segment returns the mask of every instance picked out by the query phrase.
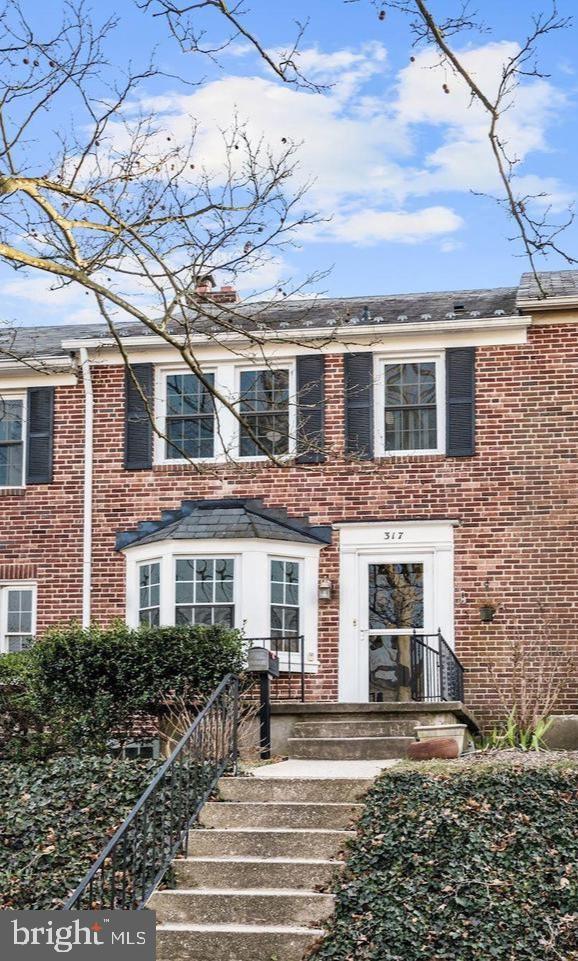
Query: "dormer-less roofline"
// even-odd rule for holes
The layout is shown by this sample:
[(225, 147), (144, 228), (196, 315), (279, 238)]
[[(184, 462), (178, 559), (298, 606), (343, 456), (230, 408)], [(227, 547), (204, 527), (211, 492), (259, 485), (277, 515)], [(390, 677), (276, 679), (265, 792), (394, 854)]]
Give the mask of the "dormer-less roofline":
[[(219, 332), (218, 343), (246, 342), (253, 335), (263, 340), (284, 342), (296, 339), (303, 340), (343, 341), (356, 340), (361, 336), (374, 336), (378, 333), (383, 337), (409, 333), (450, 332), (463, 332), (493, 329), (526, 329), (531, 323), (531, 316), (510, 315), (498, 317), (458, 318), (452, 320), (413, 322), (404, 322), (396, 324), (341, 325), (333, 327), (295, 328), (288, 330), (256, 330), (240, 333)], [(63, 350), (118, 348), (118, 342), (112, 337), (63, 340), (62, 345)], [(124, 337), (119, 338), (123, 345), (141, 349), (149, 347), (154, 348), (166, 342), (159, 336), (150, 334)], [(186, 337), (189, 343), (204, 344), (215, 343), (215, 336), (209, 337), (203, 333)], [(174, 337), (179, 342), (185, 342), (185, 335)]]

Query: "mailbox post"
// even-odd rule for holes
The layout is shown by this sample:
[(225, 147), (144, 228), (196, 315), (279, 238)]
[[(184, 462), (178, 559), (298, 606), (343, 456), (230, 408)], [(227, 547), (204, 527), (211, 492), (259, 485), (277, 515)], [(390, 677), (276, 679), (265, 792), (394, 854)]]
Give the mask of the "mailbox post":
[(248, 672), (258, 675), (260, 686), (260, 708), (259, 712), (260, 730), (260, 756), (262, 760), (269, 760), (271, 756), (271, 679), (279, 677), (279, 664), (278, 657), (267, 649), (262, 647), (252, 647), (248, 653)]

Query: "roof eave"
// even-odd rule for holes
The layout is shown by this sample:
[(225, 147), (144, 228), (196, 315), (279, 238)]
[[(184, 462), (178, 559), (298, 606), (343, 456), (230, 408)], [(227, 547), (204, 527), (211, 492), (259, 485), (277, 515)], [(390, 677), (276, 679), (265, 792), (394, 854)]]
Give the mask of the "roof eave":
[[(245, 335), (241, 333), (219, 333), (219, 344), (243, 342), (255, 337), (268, 341), (287, 342), (298, 336), (300, 340), (326, 340), (330, 337), (336, 340), (352, 339), (366, 335), (374, 335), (378, 330), (381, 334), (396, 335), (401, 333), (454, 332), (467, 332), (491, 329), (526, 329), (531, 323), (531, 317), (516, 314), (489, 318), (461, 319), (437, 321), (406, 322), (397, 324), (372, 324), (364, 325), (309, 328), (296, 328), (289, 330), (260, 330), (248, 331)], [(118, 342), (112, 338), (91, 338), (93, 339), (66, 340), (62, 341), (62, 348), (66, 350), (118, 348)], [(122, 346), (131, 346), (137, 348), (155, 348), (167, 342), (160, 336), (154, 335), (145, 336), (119, 337)], [(215, 341), (206, 335), (198, 334), (185, 338), (185, 335), (177, 335), (173, 338), (179, 343), (187, 342), (201, 344)]]
[(550, 310), (578, 309), (578, 296), (562, 296), (560, 297), (548, 297), (536, 299), (519, 300), (518, 305), (519, 310), (526, 312), (530, 312)]

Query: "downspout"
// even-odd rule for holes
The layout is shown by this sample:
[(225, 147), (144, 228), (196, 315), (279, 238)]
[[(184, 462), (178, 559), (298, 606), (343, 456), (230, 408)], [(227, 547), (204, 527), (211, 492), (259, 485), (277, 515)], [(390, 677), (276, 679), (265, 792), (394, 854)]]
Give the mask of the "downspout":
[(92, 552), (92, 510), (93, 488), (93, 440), (94, 404), (92, 378), (88, 352), (85, 347), (81, 347), (79, 353), (83, 379), (85, 406), (84, 431), (84, 494), (83, 517), (83, 553), (82, 576), (82, 628), (89, 628), (91, 621)]

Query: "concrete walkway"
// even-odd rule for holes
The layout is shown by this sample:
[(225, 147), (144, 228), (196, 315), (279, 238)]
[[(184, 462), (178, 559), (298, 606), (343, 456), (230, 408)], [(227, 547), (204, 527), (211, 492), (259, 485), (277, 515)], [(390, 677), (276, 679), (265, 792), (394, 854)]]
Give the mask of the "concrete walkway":
[(399, 763), (399, 759), (381, 760), (311, 760), (289, 759), (283, 761), (249, 768), (242, 773), (258, 778), (294, 778), (317, 779), (374, 779), (384, 770)]

